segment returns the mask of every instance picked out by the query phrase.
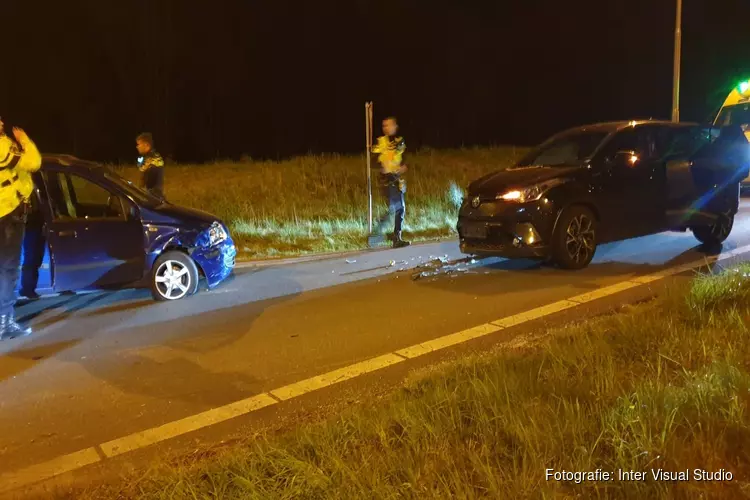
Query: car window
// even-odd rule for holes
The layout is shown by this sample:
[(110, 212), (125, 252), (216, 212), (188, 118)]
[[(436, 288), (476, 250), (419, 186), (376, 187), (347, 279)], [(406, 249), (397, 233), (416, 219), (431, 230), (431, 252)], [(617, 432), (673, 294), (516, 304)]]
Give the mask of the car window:
[(53, 219), (57, 220), (76, 219), (76, 212), (71, 199), (67, 183), (63, 175), (55, 172), (44, 172), (43, 177), (47, 188), (47, 192), (50, 202), (50, 206), (52, 213)]
[(519, 161), (517, 166), (575, 166), (588, 159), (608, 135), (608, 132), (580, 130), (553, 138), (532, 151)]
[(704, 146), (711, 141), (710, 131), (704, 128), (690, 126), (692, 127), (682, 127), (667, 129), (664, 135), (657, 139), (660, 156), (668, 161), (673, 160), (687, 160)]
[(746, 126), (750, 125), (750, 103), (744, 103), (735, 105), (724, 107), (717, 118), (716, 123), (717, 126), (722, 127), (732, 125)]
[(618, 132), (610, 141), (604, 149), (605, 158), (613, 160), (615, 155), (619, 152), (628, 151), (633, 151), (636, 155), (642, 159), (651, 159), (657, 155), (655, 136), (655, 130), (650, 127), (630, 127)]
[(54, 219), (61, 220), (103, 218), (121, 219), (125, 218), (122, 202), (117, 196), (101, 186), (78, 175), (58, 172), (45, 174), (45, 178), (48, 189)]

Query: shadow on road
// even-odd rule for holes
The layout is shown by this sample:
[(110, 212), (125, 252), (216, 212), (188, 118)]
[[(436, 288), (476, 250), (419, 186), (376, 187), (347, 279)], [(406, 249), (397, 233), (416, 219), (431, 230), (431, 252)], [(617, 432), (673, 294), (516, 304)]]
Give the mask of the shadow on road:
[[(64, 312), (55, 317), (59, 323), (54, 334), (56, 339), (83, 335), (82, 342), (95, 343), (97, 356), (89, 354), (84, 359), (74, 344), (63, 346), (56, 354), (58, 360), (79, 365), (92, 376), (123, 393), (208, 407), (224, 404), (228, 400), (240, 399), (260, 389), (259, 381), (242, 370), (241, 357), (236, 354), (249, 348), (250, 341), (247, 337), (253, 324), (268, 309), (293, 299), (303, 290), (292, 278), (293, 270), (276, 270), (273, 283), (291, 292), (282, 297), (258, 301), (250, 288), (249, 274), (227, 282), (212, 293), (203, 292), (182, 300), (170, 303), (156, 303), (137, 292), (118, 292), (121, 296), (104, 294), (109, 299), (89, 300), (87, 306), (73, 307), (69, 304), (63, 307)], [(225, 359), (235, 359), (235, 365), (227, 366)]]
[[(79, 365), (93, 376), (127, 393), (159, 398), (165, 397), (206, 405), (223, 404), (228, 393), (235, 397), (245, 397), (258, 386), (257, 380), (238, 371), (227, 370), (212, 354), (243, 350), (243, 340), (253, 324), (267, 309), (292, 299), (302, 293), (302, 288), (292, 277), (293, 269), (278, 269), (273, 272), (273, 285), (286, 291), (282, 297), (257, 301), (258, 289), (264, 284), (252, 282), (255, 273), (245, 272), (227, 281), (210, 293), (203, 290), (194, 296), (175, 302), (159, 303), (152, 301), (149, 290), (128, 290), (55, 297), (19, 304), (16, 315), (20, 320), (33, 323), (38, 332), (45, 333), (45, 328), (54, 326), (55, 344), (44, 344), (44, 335), (36, 335), (27, 339), (0, 358), (0, 374), (16, 375), (51, 356), (61, 361)], [(101, 357), (76, 349), (80, 343), (92, 344)]]
[(49, 358), (54, 357), (60, 353), (72, 348), (81, 342), (80, 338), (47, 344), (41, 344), (13, 351), (0, 355), (0, 381), (14, 377)]

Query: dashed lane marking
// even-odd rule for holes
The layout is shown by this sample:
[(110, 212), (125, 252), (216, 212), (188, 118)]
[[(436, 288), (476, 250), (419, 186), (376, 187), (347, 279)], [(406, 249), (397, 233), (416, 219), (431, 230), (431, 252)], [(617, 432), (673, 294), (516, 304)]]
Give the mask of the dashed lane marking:
[(478, 338), (493, 334), (504, 329), (520, 325), (646, 284), (711, 264), (730, 259), (750, 251), (750, 244), (722, 254), (666, 269), (644, 276), (633, 277), (619, 283), (550, 304), (405, 348), (279, 388), (156, 427), (142, 431), (22, 469), (0, 475), (0, 492), (8, 492), (76, 470), (112, 457), (124, 454), (271, 406), (393, 365)]

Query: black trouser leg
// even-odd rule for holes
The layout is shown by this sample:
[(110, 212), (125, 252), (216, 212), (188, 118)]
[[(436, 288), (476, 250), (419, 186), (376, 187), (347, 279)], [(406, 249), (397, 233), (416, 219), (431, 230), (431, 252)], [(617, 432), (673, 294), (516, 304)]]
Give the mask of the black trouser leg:
[(27, 227), (24, 237), (23, 244), (23, 263), (21, 273), (21, 294), (28, 297), (33, 296), (38, 284), (39, 274), (39, 270), (42, 264), (45, 250), (45, 240), (42, 228), (34, 227)]
[(12, 316), (16, 300), (15, 287), (18, 282), (20, 261), (24, 231), (24, 221), (20, 209), (15, 212), (0, 218), (0, 316)]

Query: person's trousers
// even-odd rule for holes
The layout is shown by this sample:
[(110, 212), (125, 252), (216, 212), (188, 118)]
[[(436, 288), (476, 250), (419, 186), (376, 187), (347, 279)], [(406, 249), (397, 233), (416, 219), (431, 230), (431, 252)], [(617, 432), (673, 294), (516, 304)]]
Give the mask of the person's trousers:
[(18, 280), (20, 260), (24, 231), (24, 211), (20, 208), (10, 214), (0, 218), (0, 316), (12, 315), (16, 299), (15, 288)]
[(31, 224), (27, 224), (24, 235), (22, 249), (23, 247), (23, 262), (21, 272), (21, 285), (20, 290), (22, 295), (28, 296), (34, 293), (38, 285), (39, 271), (43, 261), (45, 250), (45, 236), (43, 231), (43, 227), (36, 227)]
[(398, 240), (401, 236), (402, 228), (405, 216), (405, 196), (399, 185), (398, 181), (386, 183), (383, 188), (383, 193), (388, 202), (389, 211), (380, 220), (378, 226), (378, 232), (383, 232), (393, 216), (394, 219), (394, 238)]

